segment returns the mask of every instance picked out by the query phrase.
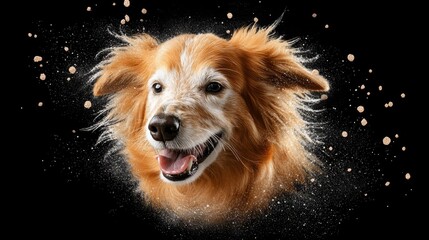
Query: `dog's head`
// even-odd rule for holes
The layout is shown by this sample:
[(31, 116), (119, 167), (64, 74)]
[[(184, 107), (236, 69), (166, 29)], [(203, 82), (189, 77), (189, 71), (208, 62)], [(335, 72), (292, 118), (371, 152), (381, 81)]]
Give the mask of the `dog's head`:
[(276, 136), (281, 135), (295, 124), (301, 123), (295, 108), (295, 94), (311, 91), (325, 91), (329, 88), (326, 80), (319, 75), (309, 71), (298, 61), (293, 49), (287, 41), (272, 37), (272, 28), (260, 29), (250, 27), (237, 30), (230, 39), (224, 39), (212, 34), (180, 35), (161, 43), (146, 34), (133, 37), (126, 37), (126, 46), (115, 48), (108, 59), (101, 64), (94, 87), (94, 96), (111, 95), (110, 112), (107, 118), (116, 123), (110, 128), (126, 145), (144, 155), (154, 154), (152, 168), (157, 170), (163, 180), (170, 183), (190, 183), (199, 178), (216, 161), (219, 169), (227, 169), (233, 161), (246, 165), (248, 161), (257, 165), (271, 153), (268, 144), (279, 140)]

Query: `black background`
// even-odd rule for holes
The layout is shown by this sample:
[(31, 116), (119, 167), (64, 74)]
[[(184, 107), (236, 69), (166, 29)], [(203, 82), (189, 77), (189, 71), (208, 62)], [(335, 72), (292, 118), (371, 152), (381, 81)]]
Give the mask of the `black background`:
[[(419, 7), (409, 2), (376, 6), (364, 1), (342, 1), (338, 3), (323, 1), (214, 1), (191, 3), (184, 1), (131, 1), (131, 7), (125, 8), (122, 1), (116, 1), (116, 7), (111, 6), (113, 1), (56, 1), (52, 3), (32, 1), (24, 6), (15, 6), (24, 21), (12, 26), (19, 47), (17, 79), (11, 79), (14, 89), (21, 89), (13, 99), (13, 124), (19, 124), (9, 143), (22, 146), (18, 151), (17, 167), (32, 166), (40, 172), (40, 182), (26, 176), (22, 177), (35, 193), (21, 198), (22, 219), (12, 222), (21, 225), (38, 223), (37, 234), (43, 236), (75, 234), (83, 236), (93, 234), (102, 236), (114, 234), (135, 236), (140, 239), (151, 239), (150, 235), (158, 237), (183, 239), (195, 237), (245, 239), (264, 238), (287, 239), (339, 239), (406, 236), (412, 239), (422, 232), (420, 218), (427, 211), (423, 204), (421, 183), (426, 176), (420, 162), (427, 160), (419, 155), (417, 136), (423, 135), (424, 121), (419, 120), (418, 107), (423, 104), (418, 99), (423, 80), (420, 73), (425, 70), (417, 57), (422, 49), (420, 33), (423, 29)], [(356, 187), (357, 195), (350, 189), (337, 191), (344, 196), (338, 204), (337, 214), (339, 223), (322, 210), (322, 217), (313, 221), (330, 220), (325, 224), (310, 230), (300, 227), (294, 228), (302, 220), (292, 220), (291, 227), (283, 226), (284, 221), (271, 220), (272, 224), (249, 225), (246, 230), (188, 230), (175, 226), (163, 225), (151, 210), (143, 206), (133, 190), (134, 185), (124, 172), (125, 167), (120, 159), (103, 157), (109, 146), (95, 146), (99, 133), (79, 130), (91, 125), (103, 102), (92, 98), (85, 73), (101, 59), (94, 57), (101, 50), (118, 42), (106, 32), (108, 28), (130, 34), (145, 31), (164, 39), (181, 32), (202, 32), (213, 31), (227, 37), (225, 30), (251, 24), (256, 15), (261, 26), (268, 26), (285, 10), (285, 16), (276, 31), (287, 39), (301, 38), (305, 48), (310, 50), (310, 56), (317, 54), (321, 56), (314, 64), (331, 82), (332, 90), (324, 106), (330, 110), (323, 118), (331, 123), (326, 146), (332, 145), (338, 150), (333, 158), (325, 159), (335, 167), (346, 169), (353, 165), (351, 177), (335, 172), (333, 180), (322, 191), (343, 186)], [(358, 105), (365, 105), (365, 117), (369, 123), (366, 127), (360, 126), (361, 115), (355, 110)], [(79, 71), (75, 74), (69, 74), (66, 69), (74, 63)], [(132, 20), (121, 27), (120, 21), (127, 13)], [(42, 67), (33, 62), (33, 56), (42, 55)], [(342, 130), (347, 130), (350, 136), (346, 142), (339, 136)], [(368, 99), (358, 87), (363, 84), (371, 94)], [(394, 140), (389, 146), (382, 145), (384, 135)], [(349, 53), (355, 54), (355, 61), (349, 63), (346, 58)], [(94, 105), (88, 110), (82, 106), (89, 99)], [(40, 73), (47, 73), (46, 81), (38, 80)], [(393, 108), (383, 107), (389, 101), (393, 101)], [(363, 194), (368, 192), (369, 200), (361, 200)], [(141, 14), (142, 6), (149, 10), (146, 15)], [(234, 13), (232, 20), (225, 17), (228, 12)], [(405, 173), (411, 173), (411, 179), (405, 180)], [(27, 33), (38, 34), (37, 38), (29, 37)], [(71, 48), (69, 52), (62, 50), (65, 45)], [(384, 185), (386, 181), (392, 182), (388, 188)], [(383, 91), (378, 91), (378, 85), (383, 85)], [(400, 96), (401, 92), (407, 94), (403, 100)], [(326, 200), (332, 205), (335, 198)], [(273, 218), (284, 217), (274, 213)], [(361, 169), (360, 173), (354, 173), (354, 169)], [(18, 191), (27, 191), (23, 186)], [(406, 152), (400, 149), (406, 145)]]

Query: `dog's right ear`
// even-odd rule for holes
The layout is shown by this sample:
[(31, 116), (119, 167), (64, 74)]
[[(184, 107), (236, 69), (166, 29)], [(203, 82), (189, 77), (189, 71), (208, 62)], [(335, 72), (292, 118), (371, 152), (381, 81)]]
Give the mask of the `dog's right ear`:
[(119, 37), (127, 43), (127, 45), (115, 48), (112, 51), (109, 55), (109, 58), (105, 62), (101, 64), (100, 69), (95, 76), (95, 83), (93, 89), (94, 96), (100, 96), (114, 93), (130, 87), (137, 87), (141, 85), (144, 78), (145, 73), (148, 74), (150, 67), (149, 67), (153, 58), (154, 50), (158, 46), (158, 42), (152, 37), (146, 34), (135, 37)]

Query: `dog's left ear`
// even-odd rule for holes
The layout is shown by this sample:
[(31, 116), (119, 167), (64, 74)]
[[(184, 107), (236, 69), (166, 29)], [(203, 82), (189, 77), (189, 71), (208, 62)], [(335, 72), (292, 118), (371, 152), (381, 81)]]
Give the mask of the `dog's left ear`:
[(259, 80), (267, 81), (275, 86), (279, 88), (285, 88), (294, 89), (300, 91), (329, 91), (329, 86), (328, 81), (323, 77), (317, 73), (309, 71), (305, 66), (303, 66), (294, 54), (290, 44), (280, 38), (274, 38), (270, 35), (273, 28), (259, 29), (255, 27), (243, 28), (235, 31), (230, 41), (235, 47), (241, 49), (243, 54), (242, 58), (245, 63), (243, 64), (246, 72), (253, 74), (253, 76), (258, 76)]
[(158, 45), (157, 40), (146, 34), (131, 38), (123, 36), (122, 39), (128, 44), (124, 46), (115, 48), (110, 54), (110, 58), (100, 65), (100, 69), (96, 75), (94, 76), (95, 82), (93, 89), (94, 96), (99, 96), (116, 93), (117, 92), (132, 87), (137, 87), (142, 84), (142, 80), (144, 77), (140, 75), (149, 72), (149, 66), (153, 58), (153, 51)]

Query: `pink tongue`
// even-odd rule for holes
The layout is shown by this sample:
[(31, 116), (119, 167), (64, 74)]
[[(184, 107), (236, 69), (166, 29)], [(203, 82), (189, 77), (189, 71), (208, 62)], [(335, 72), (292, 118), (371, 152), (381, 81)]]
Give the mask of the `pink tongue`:
[(158, 153), (158, 161), (160, 165), (162, 171), (167, 174), (174, 175), (182, 173), (186, 171), (191, 161), (192, 161), (197, 158), (193, 155), (189, 154), (190, 155), (186, 155), (183, 153), (179, 153), (175, 151), (165, 149)]

